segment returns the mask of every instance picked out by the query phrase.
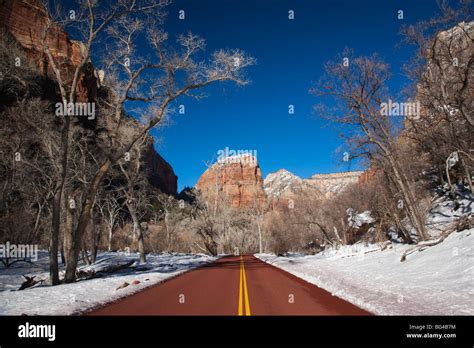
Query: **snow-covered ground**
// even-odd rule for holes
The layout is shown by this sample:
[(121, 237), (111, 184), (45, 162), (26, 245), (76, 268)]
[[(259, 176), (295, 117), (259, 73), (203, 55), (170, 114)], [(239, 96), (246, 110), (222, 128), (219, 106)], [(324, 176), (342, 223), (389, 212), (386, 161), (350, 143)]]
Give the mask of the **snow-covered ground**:
[(433, 202), (432, 207), (427, 218), (427, 229), (431, 236), (438, 236), (448, 225), (456, 222), (461, 218), (473, 213), (474, 213), (474, 196), (468, 191), (463, 191), (457, 190), (457, 200), (456, 202), (447, 197), (447, 192), (440, 193)]
[(332, 249), (313, 255), (290, 254), (284, 257), (266, 254), (256, 254), (260, 259), (293, 274), (330, 292), (334, 295), (353, 303), (373, 313), (381, 315), (474, 315), (474, 229), (452, 233), (440, 244), (409, 254), (404, 262), (399, 261), (402, 255), (411, 246), (394, 243), (388, 248), (382, 251), (379, 245), (368, 245), (358, 244)]
[[(21, 262), (13, 264), (10, 268), (0, 267), (0, 291), (0, 311), (0, 315), (67, 315), (76, 314), (97, 306), (131, 294), (192, 269), (213, 261), (217, 258), (201, 254), (196, 255), (172, 253), (152, 254), (147, 255), (147, 264), (143, 265), (135, 264), (128, 268), (99, 278), (78, 281), (71, 284), (62, 284), (54, 287), (42, 285), (20, 291), (16, 291), (24, 280), (23, 275), (34, 275), (38, 278), (48, 279), (48, 253), (40, 251), (38, 261), (31, 264)], [(122, 264), (128, 261), (140, 259), (138, 254), (130, 253), (103, 252), (98, 255), (97, 264), (91, 267), (81, 267), (82, 271), (92, 269), (99, 271), (113, 264)], [(126, 287), (116, 290), (126, 282), (130, 284)]]

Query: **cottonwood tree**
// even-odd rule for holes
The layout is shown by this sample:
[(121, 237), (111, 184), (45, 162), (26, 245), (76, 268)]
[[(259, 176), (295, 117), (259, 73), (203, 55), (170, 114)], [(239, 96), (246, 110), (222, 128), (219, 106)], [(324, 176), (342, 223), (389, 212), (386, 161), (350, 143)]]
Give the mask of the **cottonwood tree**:
[(123, 203), (120, 201), (118, 192), (112, 189), (107, 192), (103, 192), (99, 193), (98, 198), (96, 202), (96, 206), (100, 215), (106, 226), (107, 234), (107, 249), (109, 252), (112, 251), (112, 240), (115, 227), (119, 224), (120, 220), (120, 215), (123, 210)]
[(131, 150), (129, 161), (120, 161), (119, 166), (124, 179), (124, 184), (121, 191), (123, 194), (125, 204), (133, 222), (133, 229), (138, 241), (138, 247), (140, 255), (140, 263), (146, 263), (146, 257), (144, 229), (142, 223), (142, 219), (152, 208), (151, 200), (148, 191), (147, 193), (148, 185), (147, 173), (143, 169), (143, 153), (147, 146), (148, 134), (145, 134), (140, 140), (136, 142)]
[[(473, 107), (474, 99), (474, 27), (472, 1), (439, 1), (439, 14), (433, 17), (402, 28), (404, 41), (416, 48), (415, 54), (405, 68), (407, 75), (413, 80), (413, 86), (407, 92), (419, 100), (422, 110), (420, 118), (407, 120), (407, 129), (406, 136), (414, 141), (423, 152), (429, 156), (430, 160), (437, 169), (437, 175), (443, 182), (445, 162), (452, 153), (456, 152), (458, 160), (453, 170), (458, 169), (472, 191), (473, 185), (471, 178), (474, 163), (471, 158), (472, 152), (474, 121)], [(446, 176), (448, 181), (450, 173), (446, 172)]]
[[(48, 18), (42, 37), (42, 48), (52, 69), (63, 103), (75, 103), (77, 100), (79, 79), (92, 58), (103, 63), (102, 67), (105, 71), (106, 85), (110, 92), (107, 98), (99, 102), (99, 106), (110, 113), (98, 120), (107, 132), (101, 140), (102, 151), (106, 154), (105, 159), (98, 163), (95, 171), (88, 179), (81, 192), (81, 207), (77, 225), (72, 234), (71, 243), (65, 252), (67, 256), (65, 282), (74, 282), (78, 258), (84, 234), (89, 223), (96, 194), (104, 176), (141, 138), (164, 119), (173, 102), (184, 96), (203, 97), (195, 92), (215, 82), (230, 81), (242, 86), (248, 82), (242, 71), (256, 61), (239, 50), (219, 50), (213, 53), (209, 60), (198, 58), (205, 45), (204, 40), (190, 33), (179, 37), (178, 48), (167, 43), (168, 36), (161, 28), (163, 17), (163, 9), (169, 2), (165, 0), (155, 1), (118, 1), (101, 5), (91, 0), (85, 2), (79, 9), (76, 18), (66, 24), (74, 26), (73, 32), (79, 35), (84, 43), (81, 58), (71, 78), (66, 77), (48, 45), (47, 35), (51, 29), (66, 22), (59, 15)], [(65, 117), (62, 132), (60, 155), (62, 162), (62, 174), (57, 186), (53, 207), (51, 255), (57, 253), (57, 243), (59, 232), (61, 205), (69, 164), (70, 117)], [(124, 110), (133, 108), (132, 103), (145, 116), (140, 124), (136, 125), (137, 132), (133, 137), (124, 139), (122, 134), (127, 124), (126, 120), (129, 116)], [(95, 44), (102, 39), (102, 43), (107, 45), (106, 49)]]
[(184, 209), (184, 202), (177, 202), (174, 197), (166, 194), (160, 194), (156, 196), (157, 203), (158, 201), (160, 207), (158, 213), (157, 219), (162, 219), (166, 236), (166, 250), (172, 250), (174, 242), (177, 225), (177, 219), (183, 219), (184, 217), (180, 215), (180, 210)]
[[(341, 56), (325, 65), (325, 74), (310, 92), (317, 97), (333, 99), (335, 107), (327, 107), (327, 104), (321, 102), (315, 106), (315, 110), (322, 116), (332, 121), (346, 126), (348, 143), (352, 148), (352, 153), (374, 157), (387, 164), (399, 192), (408, 216), (412, 224), (421, 239), (428, 239), (422, 213), (417, 205), (417, 201), (414, 178), (409, 177), (403, 169), (402, 163), (405, 159), (400, 157), (397, 147), (397, 129), (394, 117), (382, 115), (381, 110), (382, 103), (386, 103), (391, 99), (386, 87), (390, 75), (389, 66), (376, 55), (368, 57), (355, 57), (350, 50), (345, 50)], [(350, 64), (343, 64), (346, 60)]]

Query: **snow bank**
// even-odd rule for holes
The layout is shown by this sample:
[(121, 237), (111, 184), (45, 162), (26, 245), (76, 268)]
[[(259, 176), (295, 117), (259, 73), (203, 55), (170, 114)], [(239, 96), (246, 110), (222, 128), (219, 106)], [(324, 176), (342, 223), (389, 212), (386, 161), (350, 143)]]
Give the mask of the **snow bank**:
[(443, 192), (433, 201), (433, 205), (428, 214), (427, 221), (427, 229), (431, 236), (437, 236), (451, 224), (456, 223), (459, 219), (467, 216), (470, 214), (474, 213), (474, 197), (470, 192), (457, 190), (456, 195), (458, 196), (456, 201), (454, 201), (448, 197), (448, 188), (446, 187), (444, 192)]
[(366, 245), (358, 244), (325, 251), (316, 255), (307, 256), (299, 254), (291, 254), (285, 257), (278, 257), (267, 254), (256, 254), (259, 258), (322, 288), (337, 296), (373, 313), (381, 315), (474, 315), (474, 229), (453, 233), (442, 243), (411, 254), (407, 258), (405, 262), (400, 262), (400, 257), (409, 245), (394, 244), (389, 248), (382, 251), (378, 245)]
[[(65, 315), (78, 314), (83, 311), (134, 293), (172, 277), (215, 260), (216, 258), (201, 254), (147, 254), (147, 264), (133, 266), (127, 269), (106, 275), (100, 278), (85, 280), (70, 284), (64, 284), (56, 286), (39, 286), (19, 291), (15, 291), (24, 280), (22, 275), (35, 275), (39, 278), (47, 278), (48, 257), (46, 252), (40, 252), (38, 262), (33, 265), (18, 262), (7, 269), (0, 268), (0, 289), (5, 291), (0, 291), (0, 315)], [(138, 254), (112, 253), (99, 253), (97, 266), (90, 267), (98, 271), (103, 270), (112, 264), (126, 260), (138, 260)], [(125, 282), (131, 284), (123, 289), (115, 290)], [(137, 285), (131, 283), (136, 280), (140, 281)]]

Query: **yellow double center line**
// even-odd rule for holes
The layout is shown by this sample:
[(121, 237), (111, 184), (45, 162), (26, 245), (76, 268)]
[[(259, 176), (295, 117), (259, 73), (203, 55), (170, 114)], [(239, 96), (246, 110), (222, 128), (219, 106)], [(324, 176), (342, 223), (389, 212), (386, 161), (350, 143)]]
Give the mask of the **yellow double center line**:
[[(246, 279), (246, 277), (244, 263), (242, 255), (240, 258), (240, 271), (239, 294), (238, 315), (241, 316), (245, 315), (250, 316), (251, 314), (249, 302)], [(244, 310), (245, 307), (245, 312)]]

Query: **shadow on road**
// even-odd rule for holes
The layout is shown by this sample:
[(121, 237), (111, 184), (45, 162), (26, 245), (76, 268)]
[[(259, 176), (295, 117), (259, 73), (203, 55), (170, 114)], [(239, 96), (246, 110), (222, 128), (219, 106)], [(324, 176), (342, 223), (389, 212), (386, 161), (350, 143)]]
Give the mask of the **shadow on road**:
[[(239, 256), (226, 256), (212, 263), (202, 266), (201, 269), (215, 268), (228, 269), (239, 269), (241, 262)], [(267, 266), (266, 264), (252, 256), (244, 256), (244, 263), (245, 269), (261, 268)]]

